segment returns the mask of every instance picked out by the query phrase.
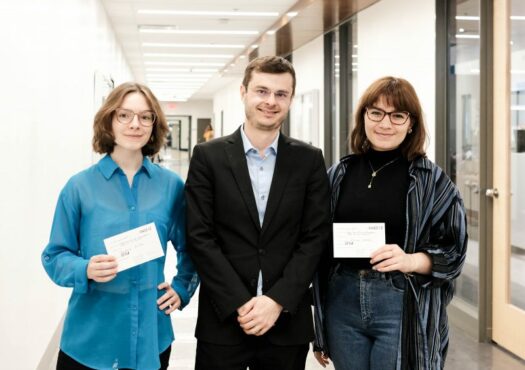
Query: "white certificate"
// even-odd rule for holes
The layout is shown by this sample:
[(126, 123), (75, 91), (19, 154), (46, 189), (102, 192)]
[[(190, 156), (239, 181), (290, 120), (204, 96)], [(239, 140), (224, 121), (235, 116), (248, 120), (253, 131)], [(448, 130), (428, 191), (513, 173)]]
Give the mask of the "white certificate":
[(113, 236), (103, 240), (108, 254), (117, 258), (119, 272), (160, 257), (164, 254), (156, 228), (155, 223), (150, 223), (139, 227)]
[(369, 258), (372, 252), (376, 250), (385, 244), (385, 223), (333, 223), (333, 236), (334, 258)]

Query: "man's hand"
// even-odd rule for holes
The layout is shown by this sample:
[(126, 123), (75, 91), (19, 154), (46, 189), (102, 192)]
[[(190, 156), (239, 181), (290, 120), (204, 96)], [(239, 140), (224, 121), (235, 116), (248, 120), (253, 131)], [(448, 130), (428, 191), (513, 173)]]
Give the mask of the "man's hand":
[(109, 281), (115, 278), (117, 274), (117, 266), (116, 257), (109, 255), (95, 255), (90, 258), (87, 268), (87, 278), (100, 283), (104, 283)]
[(259, 336), (263, 335), (274, 325), (283, 309), (283, 307), (272, 299), (265, 295), (261, 295), (253, 298), (238, 309), (238, 322), (246, 334)]

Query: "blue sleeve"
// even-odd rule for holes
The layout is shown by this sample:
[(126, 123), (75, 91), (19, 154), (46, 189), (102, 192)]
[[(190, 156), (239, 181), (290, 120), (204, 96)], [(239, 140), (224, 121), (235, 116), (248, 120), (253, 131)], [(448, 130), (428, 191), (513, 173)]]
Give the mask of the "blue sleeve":
[(183, 185), (178, 188), (179, 194), (177, 195), (174, 207), (172, 228), (170, 231), (170, 239), (176, 251), (177, 259), (177, 272), (172, 281), (172, 286), (179, 296), (181, 300), (181, 304), (180, 309), (184, 308), (189, 302), (198, 286), (200, 281), (193, 264), (189, 256), (186, 251), (185, 223), (185, 206)]
[(89, 261), (79, 255), (79, 231), (81, 214), (80, 209), (80, 202), (74, 191), (71, 183), (68, 183), (61, 193), (58, 200), (53, 221), (49, 242), (42, 254), (41, 258), (45, 271), (56, 284), (66, 287), (72, 287), (75, 293), (86, 293), (88, 289), (87, 266)]

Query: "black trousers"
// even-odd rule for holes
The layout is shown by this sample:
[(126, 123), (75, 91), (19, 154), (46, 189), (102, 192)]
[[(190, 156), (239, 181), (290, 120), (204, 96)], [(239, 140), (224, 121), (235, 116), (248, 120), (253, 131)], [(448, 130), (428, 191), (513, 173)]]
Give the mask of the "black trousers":
[(261, 337), (249, 336), (242, 344), (236, 345), (221, 345), (209, 343), (198, 340), (197, 345), (195, 370), (246, 370), (247, 368), (251, 370), (305, 370), (306, 359), (309, 348), (309, 343), (305, 344), (289, 346), (281, 346), (275, 345), (269, 342), (265, 336)]
[[(66, 354), (61, 350), (59, 352), (57, 364), (57, 370), (95, 370), (85, 366), (81, 364)], [(169, 361), (171, 350), (171, 345), (166, 350), (159, 355), (161, 365), (160, 370), (167, 370), (169, 365)], [(132, 370), (130, 369), (118, 369), (121, 370)]]

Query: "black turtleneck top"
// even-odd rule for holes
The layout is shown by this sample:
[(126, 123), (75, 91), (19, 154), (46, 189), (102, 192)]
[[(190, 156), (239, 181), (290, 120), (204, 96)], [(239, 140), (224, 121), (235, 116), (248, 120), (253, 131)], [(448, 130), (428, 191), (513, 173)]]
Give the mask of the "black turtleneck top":
[[(370, 150), (364, 155), (355, 155), (350, 161), (340, 187), (340, 192), (334, 216), (334, 223), (357, 223), (380, 222), (385, 223), (386, 244), (398, 244), (402, 249), (405, 241), (406, 219), (406, 200), (409, 182), (409, 176), (408, 172), (409, 162), (401, 156), (400, 150), (395, 150), (382, 152)], [(368, 258), (349, 258), (347, 259), (337, 259), (346, 267), (354, 269), (367, 269), (371, 268)], [(372, 174), (372, 168), (378, 172), (373, 180), (370, 188), (368, 188)]]

